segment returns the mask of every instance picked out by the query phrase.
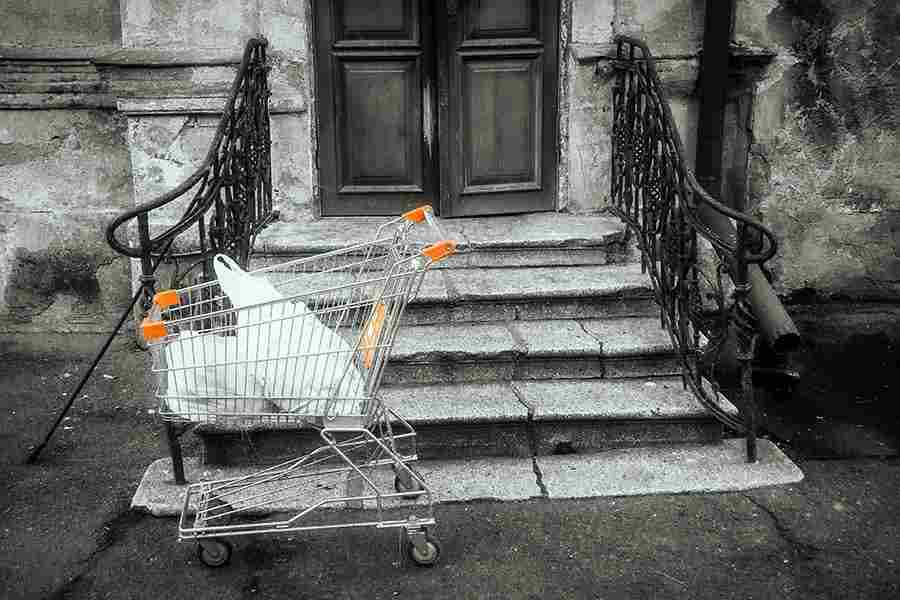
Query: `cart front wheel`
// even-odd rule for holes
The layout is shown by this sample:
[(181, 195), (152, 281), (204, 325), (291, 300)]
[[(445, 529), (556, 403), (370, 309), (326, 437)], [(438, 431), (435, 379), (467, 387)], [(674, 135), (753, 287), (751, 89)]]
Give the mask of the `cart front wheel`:
[(213, 568), (224, 566), (229, 562), (232, 552), (232, 545), (225, 540), (217, 538), (210, 538), (198, 542), (197, 551), (199, 560), (207, 566)]
[(411, 540), (407, 540), (407, 553), (411, 560), (418, 566), (429, 567), (437, 563), (441, 553), (441, 547), (437, 540), (427, 534), (424, 543), (417, 547)]

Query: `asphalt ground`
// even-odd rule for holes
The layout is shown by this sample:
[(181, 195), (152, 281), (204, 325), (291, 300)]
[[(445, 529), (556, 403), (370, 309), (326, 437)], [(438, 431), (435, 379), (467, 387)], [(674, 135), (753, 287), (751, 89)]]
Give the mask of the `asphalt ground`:
[[(900, 485), (900, 462), (890, 451), (875, 458), (843, 452), (826, 461), (797, 447), (784, 446), (807, 476), (800, 484), (738, 493), (604, 498), (562, 501), (541, 499), (516, 503), (475, 502), (437, 506), (436, 513), (443, 557), (432, 569), (412, 566), (401, 550), (397, 531), (353, 530), (237, 540), (230, 565), (210, 570), (197, 560), (194, 545), (176, 543), (176, 521), (133, 512), (128, 507), (140, 476), (151, 461), (164, 455), (147, 376), (147, 356), (126, 337), (119, 338), (37, 465), (22, 464), (30, 447), (38, 442), (103, 339), (95, 336), (4, 336), (0, 340), (0, 593), (5, 598), (570, 598), (900, 598), (900, 523), (897, 496)], [(868, 425), (848, 429), (865, 437)], [(197, 449), (186, 435), (188, 455)]]

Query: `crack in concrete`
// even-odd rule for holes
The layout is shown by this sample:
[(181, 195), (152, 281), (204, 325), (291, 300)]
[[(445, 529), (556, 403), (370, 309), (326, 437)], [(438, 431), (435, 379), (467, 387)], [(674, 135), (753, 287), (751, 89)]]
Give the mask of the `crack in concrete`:
[(95, 566), (101, 555), (119, 541), (125, 533), (136, 525), (144, 516), (134, 511), (130, 507), (119, 512), (103, 523), (95, 533), (97, 537), (96, 547), (84, 558), (76, 563), (80, 568), (77, 573), (64, 583), (54, 590), (47, 596), (48, 600), (61, 600), (71, 597), (78, 584)]
[(771, 509), (763, 503), (755, 498), (751, 494), (741, 494), (752, 504), (767, 514), (772, 521), (779, 536), (790, 546), (794, 553), (806, 560), (811, 560), (824, 550), (817, 546), (799, 540), (791, 529), (783, 523), (779, 516)]
[(538, 438), (537, 425), (534, 419), (534, 412), (533, 408), (526, 400), (522, 391), (517, 388), (514, 383), (509, 382), (509, 388), (517, 399), (527, 409), (527, 418), (526, 422), (530, 449), (531, 451), (532, 471), (535, 477), (535, 483), (540, 491), (541, 498), (549, 498), (549, 494), (546, 485), (543, 480), (543, 474), (537, 461), (538, 451)]
[(604, 351), (604, 345), (602, 339), (597, 335), (588, 330), (584, 322), (580, 320), (575, 320), (575, 321), (585, 334), (592, 338), (596, 341), (599, 346), (599, 354), (602, 355)]

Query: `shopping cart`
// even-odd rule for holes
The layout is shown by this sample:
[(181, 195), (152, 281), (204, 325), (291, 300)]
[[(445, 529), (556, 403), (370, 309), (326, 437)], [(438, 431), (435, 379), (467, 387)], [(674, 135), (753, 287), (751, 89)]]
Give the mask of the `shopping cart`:
[(417, 224), (427, 222), (438, 235), (441, 231), (429, 206), (409, 212), (378, 227), (374, 240), (306, 258), (292, 260), (245, 273), (225, 256), (214, 257), (218, 280), (157, 294), (142, 329), (153, 356), (153, 371), (158, 377), (159, 414), (165, 419), (190, 423), (231, 423), (241, 427), (292, 426), (318, 432), (319, 446), (301, 457), (246, 475), (188, 485), (179, 522), (179, 540), (197, 540), (199, 559), (210, 567), (225, 565), (232, 554), (228, 537), (356, 527), (400, 528), (408, 556), (419, 566), (437, 562), (441, 548), (430, 530), (435, 524), (431, 493), (424, 479), (410, 463), (416, 459), (414, 427), (380, 402), (377, 392), (406, 304), (417, 295), (428, 268), (455, 252), (455, 242), (440, 237), (430, 246), (413, 240)]

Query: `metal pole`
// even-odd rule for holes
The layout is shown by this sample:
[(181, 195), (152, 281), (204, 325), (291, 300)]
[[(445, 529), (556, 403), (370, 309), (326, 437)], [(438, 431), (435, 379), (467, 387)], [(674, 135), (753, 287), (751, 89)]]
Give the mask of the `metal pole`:
[(706, 5), (704, 36), (699, 76), (700, 104), (696, 158), (696, 176), (701, 185), (715, 197), (722, 198), (721, 176), (725, 115), (728, 93), (728, 84), (729, 50), (732, 34), (735, 9), (735, 0), (707, 0)]

